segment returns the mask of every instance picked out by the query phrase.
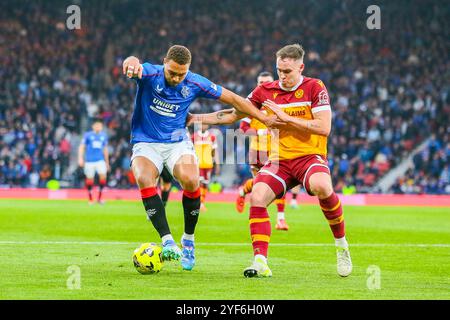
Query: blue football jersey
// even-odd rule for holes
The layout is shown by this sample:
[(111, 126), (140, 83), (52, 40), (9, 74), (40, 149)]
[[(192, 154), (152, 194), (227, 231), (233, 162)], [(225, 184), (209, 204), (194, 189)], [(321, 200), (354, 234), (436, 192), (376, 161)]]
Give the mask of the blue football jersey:
[(98, 161), (105, 160), (103, 152), (104, 147), (107, 145), (108, 141), (106, 134), (103, 131), (97, 134), (93, 131), (90, 131), (84, 134), (83, 143), (85, 146), (85, 162), (94, 162)]
[(213, 83), (204, 77), (189, 71), (183, 81), (175, 86), (170, 86), (166, 83), (164, 75), (163, 65), (153, 65), (149, 63), (143, 63), (143, 74), (142, 78), (137, 80), (138, 85), (132, 119), (131, 132), (131, 143), (134, 144), (139, 142), (162, 143), (174, 143), (188, 139), (185, 125), (190, 105), (197, 97), (201, 97), (213, 99), (218, 99), (222, 93), (222, 87)]

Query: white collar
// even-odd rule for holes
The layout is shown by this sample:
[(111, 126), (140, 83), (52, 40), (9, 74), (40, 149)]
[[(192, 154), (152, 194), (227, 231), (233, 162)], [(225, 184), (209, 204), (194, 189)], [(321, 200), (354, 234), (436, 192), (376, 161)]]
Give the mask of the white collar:
[(301, 76), (299, 83), (294, 86), (293, 88), (289, 89), (283, 87), (280, 81), (279, 84), (279, 85), (282, 90), (287, 91), (293, 91), (297, 90), (300, 85), (302, 84), (304, 78), (305, 77)]

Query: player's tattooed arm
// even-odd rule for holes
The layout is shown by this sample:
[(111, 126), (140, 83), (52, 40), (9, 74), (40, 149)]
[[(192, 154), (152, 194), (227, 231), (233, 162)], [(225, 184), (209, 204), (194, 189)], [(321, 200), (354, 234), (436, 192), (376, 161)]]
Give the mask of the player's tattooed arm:
[(312, 134), (328, 136), (331, 130), (331, 111), (321, 111), (313, 114), (315, 119), (309, 120), (293, 117), (284, 112), (281, 108), (272, 101), (268, 100), (264, 102), (264, 106), (270, 108), (281, 121), (287, 123), (289, 129), (300, 130)]
[(243, 113), (242, 113), (235, 109), (224, 109), (226, 110), (221, 110), (214, 113), (216, 116), (217, 121), (220, 122), (217, 124), (231, 124), (245, 117), (247, 115)]
[(189, 113), (186, 125), (188, 126), (194, 123), (199, 123), (211, 125), (226, 125), (231, 124), (246, 116), (234, 109), (226, 109), (224, 110), (220, 110), (216, 112), (204, 114), (191, 114)]
[(246, 114), (260, 121), (265, 124), (273, 124), (270, 120), (274, 120), (268, 116), (263, 113), (254, 106), (250, 101), (243, 98), (231, 91), (223, 87), (222, 93), (219, 99), (222, 102), (226, 104), (231, 105), (238, 111), (242, 114)]

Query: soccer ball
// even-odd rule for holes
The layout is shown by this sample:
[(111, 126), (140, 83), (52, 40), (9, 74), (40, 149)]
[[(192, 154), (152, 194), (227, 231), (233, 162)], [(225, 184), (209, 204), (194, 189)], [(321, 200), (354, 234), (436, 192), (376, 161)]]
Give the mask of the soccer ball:
[(162, 255), (162, 248), (155, 243), (144, 243), (137, 248), (134, 252), (132, 257), (133, 263), (138, 272), (142, 274), (151, 274), (160, 272), (162, 268), (163, 264)]

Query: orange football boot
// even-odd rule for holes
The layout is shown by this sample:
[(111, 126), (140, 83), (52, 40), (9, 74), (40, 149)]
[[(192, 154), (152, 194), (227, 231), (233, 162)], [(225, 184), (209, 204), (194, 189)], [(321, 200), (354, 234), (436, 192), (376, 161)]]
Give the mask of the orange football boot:
[(243, 213), (243, 212), (245, 208), (245, 195), (242, 196), (243, 192), (242, 188), (239, 188), (239, 192), (238, 196), (236, 200), (236, 209), (239, 213)]
[(281, 219), (279, 220), (278, 220), (275, 228), (278, 230), (281, 230), (288, 231), (289, 227), (286, 222), (285, 219)]

